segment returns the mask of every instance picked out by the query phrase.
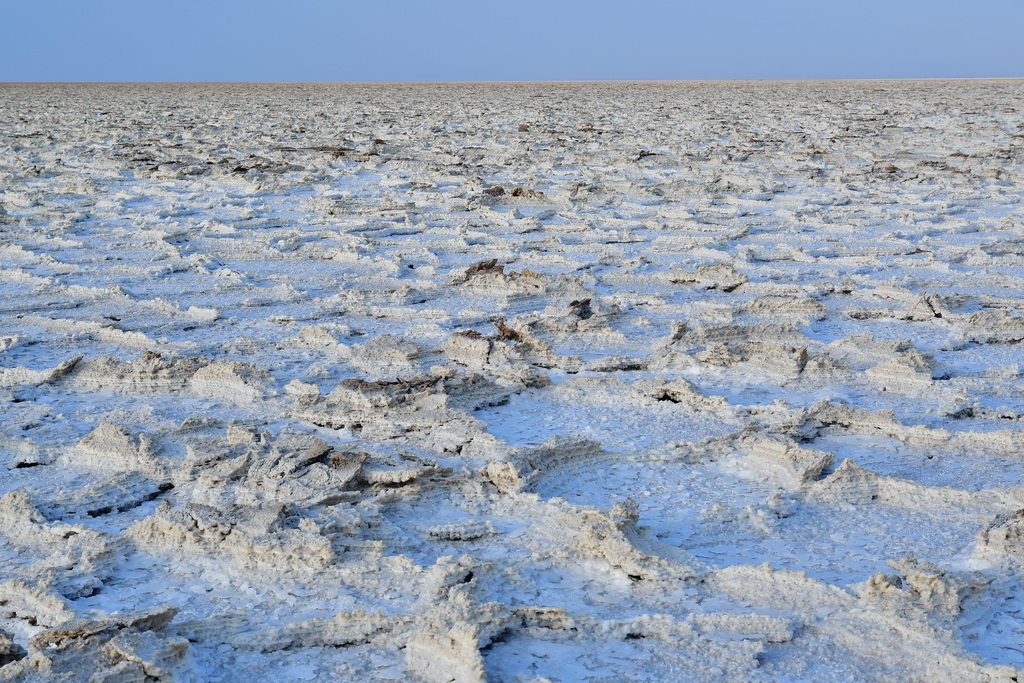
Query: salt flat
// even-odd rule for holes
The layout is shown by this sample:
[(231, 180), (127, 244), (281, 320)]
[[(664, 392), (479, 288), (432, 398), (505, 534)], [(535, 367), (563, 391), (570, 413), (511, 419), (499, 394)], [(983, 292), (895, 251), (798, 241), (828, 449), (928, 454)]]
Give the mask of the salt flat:
[(1020, 391), (1024, 341), (1024, 80), (779, 83), (256, 85), (0, 85), (0, 664), (0, 680), (705, 681), (1016, 681), (1024, 665), (1024, 394)]

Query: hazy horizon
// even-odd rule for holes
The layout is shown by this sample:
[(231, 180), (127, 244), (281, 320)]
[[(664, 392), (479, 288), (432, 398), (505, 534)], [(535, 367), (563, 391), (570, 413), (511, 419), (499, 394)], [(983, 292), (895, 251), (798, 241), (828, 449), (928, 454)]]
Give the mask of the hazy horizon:
[(226, 0), (213, 4), (188, 0), (169, 6), (103, 0), (85, 6), (65, 0), (42, 0), (7, 7), (7, 26), (23, 29), (10, 31), (0, 48), (0, 82), (539, 82), (797, 80), (897, 80), (1024, 77), (1024, 51), (1019, 49), (1018, 28), (1024, 24), (1024, 5), (1006, 0), (983, 0), (968, 7), (955, 1), (866, 0), (854, 6), (846, 3), (823, 4), (799, 0), (778, 7), (747, 0), (704, 6), (649, 0), (628, 6), (605, 0), (583, 6), (524, 0), (514, 6), (479, 6), (458, 0), (442, 0), (428, 5), (399, 0), (378, 2), (372, 7), (314, 0), (301, 0), (285, 8), (263, 0)]
[(917, 77), (895, 78), (795, 78), (773, 79), (630, 79), (528, 80), (432, 80), (408, 81), (394, 80), (364, 81), (268, 81), (264, 80), (236, 81), (219, 80), (175, 81), (166, 80), (136, 81), (0, 81), (0, 85), (107, 85), (120, 86), (143, 85), (357, 85), (536, 85), (555, 85), (648, 84), (652, 85), (699, 84), (721, 83), (726, 84), (836, 83), (907, 82), (990, 81), (1024, 81), (1024, 76), (992, 76), (988, 77)]

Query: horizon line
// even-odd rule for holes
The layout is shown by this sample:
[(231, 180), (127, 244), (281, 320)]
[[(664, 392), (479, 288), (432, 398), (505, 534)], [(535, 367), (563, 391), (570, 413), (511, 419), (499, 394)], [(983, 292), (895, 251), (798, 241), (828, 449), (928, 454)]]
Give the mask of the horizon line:
[(1024, 76), (984, 76), (980, 77), (869, 77), (847, 78), (787, 78), (677, 79), (609, 79), (543, 80), (427, 80), (307, 81), (295, 80), (273, 81), (201, 80), (197, 81), (177, 80), (133, 81), (128, 80), (96, 81), (77, 80), (67, 81), (0, 81), (0, 86), (15, 85), (519, 85), (622, 84), (683, 84), (706, 83), (833, 83), (856, 82), (894, 82), (975, 81), (1003, 81), (1024, 80)]

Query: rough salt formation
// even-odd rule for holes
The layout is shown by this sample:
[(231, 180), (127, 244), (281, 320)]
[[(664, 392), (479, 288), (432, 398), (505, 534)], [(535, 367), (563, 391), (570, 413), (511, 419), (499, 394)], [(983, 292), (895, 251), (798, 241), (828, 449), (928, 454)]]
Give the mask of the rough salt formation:
[(1024, 399), (1020, 391), (1024, 344), (1024, 134), (1022, 81), (931, 82), (524, 85), (2, 85), (0, 143), (0, 509), (0, 681), (410, 680), (427, 681), (1017, 681), (1024, 673)]

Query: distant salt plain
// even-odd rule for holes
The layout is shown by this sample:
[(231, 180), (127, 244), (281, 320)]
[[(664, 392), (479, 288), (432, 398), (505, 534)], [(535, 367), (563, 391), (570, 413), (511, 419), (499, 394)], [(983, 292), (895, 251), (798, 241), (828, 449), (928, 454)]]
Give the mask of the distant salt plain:
[(1024, 343), (1024, 81), (864, 82), (780, 83), (248, 85), (0, 85), (0, 664), (0, 680), (705, 681), (1019, 681), (1024, 663), (1024, 397), (1021, 378)]

